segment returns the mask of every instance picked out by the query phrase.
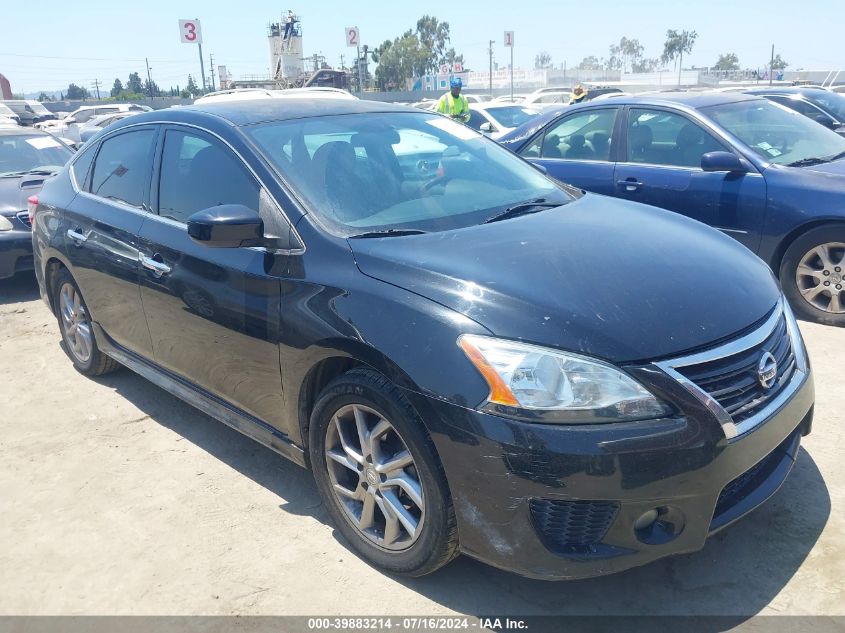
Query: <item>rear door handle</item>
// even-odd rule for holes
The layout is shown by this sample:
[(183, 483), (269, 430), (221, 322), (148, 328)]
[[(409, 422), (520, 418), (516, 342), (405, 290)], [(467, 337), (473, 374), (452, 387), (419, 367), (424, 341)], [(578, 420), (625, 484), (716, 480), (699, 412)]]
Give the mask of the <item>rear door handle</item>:
[(639, 181), (635, 178), (628, 178), (630, 179), (621, 180), (617, 181), (617, 185), (622, 188), (629, 192), (637, 191), (639, 189), (643, 186), (643, 183)]
[(159, 260), (161, 259), (160, 255), (156, 254), (151, 258), (146, 256), (142, 253), (139, 253), (139, 260), (143, 268), (150, 270), (157, 279), (171, 272), (171, 267)]
[(88, 237), (83, 233), (79, 227), (73, 229), (69, 229), (66, 233), (67, 237), (75, 242), (79, 245), (87, 241)]

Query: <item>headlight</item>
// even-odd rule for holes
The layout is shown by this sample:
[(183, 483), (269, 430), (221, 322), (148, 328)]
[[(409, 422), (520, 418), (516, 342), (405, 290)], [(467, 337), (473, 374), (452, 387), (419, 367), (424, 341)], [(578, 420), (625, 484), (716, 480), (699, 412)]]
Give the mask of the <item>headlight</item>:
[(13, 225), (9, 219), (1, 215), (0, 216), (0, 232), (9, 231), (13, 229)]
[(792, 344), (798, 370), (806, 374), (809, 369), (809, 360), (800, 330), (796, 319), (787, 298), (783, 295), (782, 299), (783, 307), (783, 311), (786, 318), (790, 339)]
[(465, 334), (458, 339), (458, 344), (486, 380), (490, 388), (490, 394), (483, 408), (497, 413), (543, 421), (569, 423), (589, 423), (651, 419), (671, 415), (672, 409), (658, 399), (635, 380), (615, 367), (601, 361), (541, 347), (483, 336)]

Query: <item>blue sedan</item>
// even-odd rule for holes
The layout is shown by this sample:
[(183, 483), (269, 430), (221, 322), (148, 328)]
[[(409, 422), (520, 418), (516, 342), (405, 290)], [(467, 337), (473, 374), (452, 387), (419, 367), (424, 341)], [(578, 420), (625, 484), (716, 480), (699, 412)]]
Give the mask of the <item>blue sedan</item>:
[[(550, 110), (501, 138), (501, 144), (545, 168), (552, 177), (590, 191), (672, 210), (715, 227), (738, 240), (769, 264), (797, 312), (807, 320), (845, 326), (845, 138), (787, 108), (759, 97), (733, 93), (665, 93), (656, 95), (630, 96)], [(678, 267), (695, 266), (696, 262), (678, 262)]]

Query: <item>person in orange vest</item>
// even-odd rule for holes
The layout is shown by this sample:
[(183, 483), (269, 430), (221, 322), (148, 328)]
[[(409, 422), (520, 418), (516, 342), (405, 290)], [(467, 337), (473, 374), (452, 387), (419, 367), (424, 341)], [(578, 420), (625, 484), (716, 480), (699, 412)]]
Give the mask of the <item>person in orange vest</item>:
[(469, 101), (461, 94), (462, 86), (462, 80), (458, 77), (453, 77), (450, 82), (450, 92), (445, 94), (439, 99), (436, 110), (437, 112), (448, 116), (463, 123), (468, 123), (470, 116)]

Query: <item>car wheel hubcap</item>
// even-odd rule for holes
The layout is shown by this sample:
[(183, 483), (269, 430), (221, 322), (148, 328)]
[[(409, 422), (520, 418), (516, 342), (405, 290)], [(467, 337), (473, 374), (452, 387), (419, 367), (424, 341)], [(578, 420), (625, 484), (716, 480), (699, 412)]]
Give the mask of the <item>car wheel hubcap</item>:
[(328, 427), (326, 439), (326, 463), (332, 488), (348, 522), (370, 542), (384, 549), (395, 551), (409, 548), (420, 535), (425, 515), (425, 501), (418, 471), (413, 458), (404, 441), (389, 421), (376, 411), (362, 405), (347, 405), (335, 413)]
[(90, 321), (80, 296), (72, 284), (66, 282), (62, 287), (60, 293), (60, 315), (63, 323), (64, 337), (65, 342), (76, 359), (80, 362), (85, 363), (90, 359), (93, 347)]
[(845, 313), (845, 243), (836, 242), (818, 245), (804, 255), (799, 264), (796, 271), (796, 281), (798, 289), (805, 300), (814, 307), (826, 312), (838, 314)]

